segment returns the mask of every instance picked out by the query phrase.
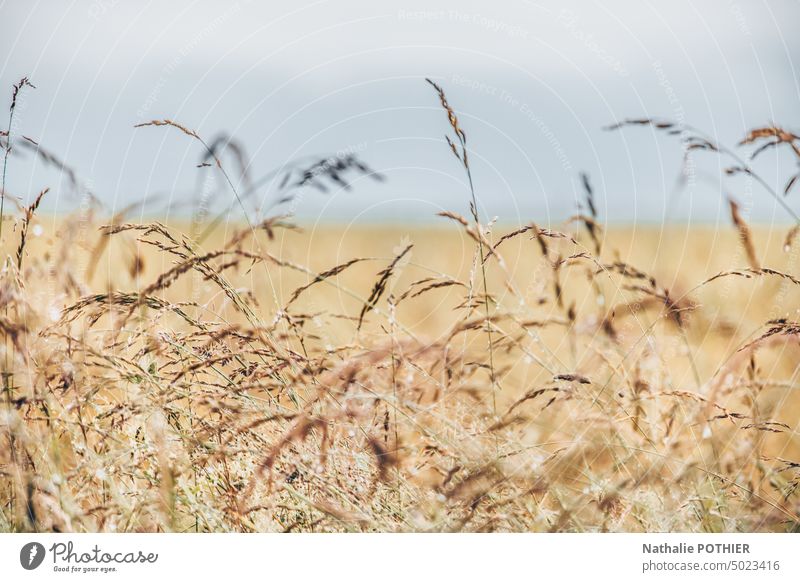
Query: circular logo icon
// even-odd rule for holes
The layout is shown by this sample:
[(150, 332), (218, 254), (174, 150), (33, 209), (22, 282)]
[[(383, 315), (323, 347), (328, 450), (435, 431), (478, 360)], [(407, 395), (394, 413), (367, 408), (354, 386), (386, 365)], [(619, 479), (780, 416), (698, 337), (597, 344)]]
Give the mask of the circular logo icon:
[(20, 552), (20, 562), (23, 568), (27, 570), (33, 570), (41, 565), (45, 557), (45, 549), (43, 545), (37, 542), (30, 542), (23, 546)]

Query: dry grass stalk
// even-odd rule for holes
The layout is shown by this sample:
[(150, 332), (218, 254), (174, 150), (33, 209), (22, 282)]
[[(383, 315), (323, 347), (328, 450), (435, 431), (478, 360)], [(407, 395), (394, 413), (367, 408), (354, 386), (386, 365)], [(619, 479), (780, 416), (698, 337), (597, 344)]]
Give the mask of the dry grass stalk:
[(30, 223), (43, 198), (50, 189), (46, 188), (41, 191), (32, 204), (26, 209), (20, 234), (20, 241), (16, 253), (17, 267), (21, 274), (22, 268), (23, 254), (27, 240), (27, 236)]
[(761, 268), (757, 256), (750, 229), (746, 221), (741, 215), (738, 204), (734, 200), (729, 199), (730, 210), (732, 219), (739, 232), (742, 244), (747, 256), (751, 269), (758, 271)]

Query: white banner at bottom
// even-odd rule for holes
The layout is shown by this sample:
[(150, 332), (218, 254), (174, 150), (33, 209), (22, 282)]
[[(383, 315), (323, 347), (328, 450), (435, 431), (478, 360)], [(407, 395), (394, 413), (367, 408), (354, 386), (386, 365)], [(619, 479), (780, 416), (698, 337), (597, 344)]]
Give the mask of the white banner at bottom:
[(503, 580), (717, 580), (800, 580), (800, 536), (788, 534), (491, 534), (0, 534), (0, 581), (105, 580), (112, 582), (152, 580), (212, 580), (220, 582), (258, 576), (258, 580), (338, 580), (382, 582), (428, 580), (488, 581)]

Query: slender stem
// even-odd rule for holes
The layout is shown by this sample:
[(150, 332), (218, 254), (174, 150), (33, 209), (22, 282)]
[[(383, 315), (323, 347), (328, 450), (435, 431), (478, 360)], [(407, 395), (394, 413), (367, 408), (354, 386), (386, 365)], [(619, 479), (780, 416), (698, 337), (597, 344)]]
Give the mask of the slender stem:
[[(393, 426), (394, 432), (394, 448), (393, 455), (395, 459), (399, 454), (399, 434), (397, 422), (397, 409), (399, 405), (397, 397), (396, 360), (395, 350), (396, 342), (395, 338), (396, 326), (396, 317), (394, 299), (390, 304), (390, 319), (391, 363), (392, 385), (392, 397), (395, 405), (394, 410)], [(397, 488), (398, 516), (402, 511), (402, 496), (400, 474), (400, 470), (398, 465), (396, 465)]]
[[(489, 298), (485, 262), (483, 235), (479, 218), (477, 201), (472, 174), (468, 161), (466, 144), (462, 133), (456, 132), (458, 138), (461, 144), (463, 155), (462, 160), (468, 180), (470, 189), (473, 217), (476, 225), (480, 259), (481, 272), (483, 288), (488, 348), (492, 401), (493, 413), (496, 420), (497, 417), (497, 407), (496, 392), (497, 386), (494, 362), (494, 351), (490, 317)], [(499, 443), (495, 434), (495, 445), (497, 454), (499, 454)]]
[(472, 201), (474, 208), (474, 216), (478, 233), (482, 280), (484, 296), (484, 302), (487, 330), (488, 346), (490, 366), (490, 373), (492, 388), (492, 395), (495, 417), (497, 413), (495, 389), (496, 385), (496, 380), (493, 351), (493, 342), (490, 318), (489, 300), (485, 262), (485, 256), (482, 239), (481, 226), (478, 217), (477, 203), (470, 168), (465, 165), (469, 182)]
[(4, 155), (2, 177), (2, 183), (0, 187), (0, 243), (2, 243), (2, 234), (4, 219), (4, 204), (6, 196), (6, 180), (8, 160), (11, 149), (11, 135), (14, 113), (14, 108), (10, 109), (8, 127), (6, 135), (6, 145)]
[[(6, 181), (8, 161), (11, 149), (11, 138), (14, 113), (15, 107), (11, 106), (9, 114), (5, 148), (3, 163), (2, 178), (0, 185), (0, 246), (2, 243), (2, 234), (4, 219), (4, 204), (6, 196)], [(8, 395), (9, 401), (12, 398), (9, 390)], [(6, 362), (8, 367), (8, 349), (7, 352)], [(6, 337), (6, 343), (8, 343), (8, 337)], [(7, 391), (9, 386), (6, 384)], [(6, 305), (6, 313), (8, 307)]]

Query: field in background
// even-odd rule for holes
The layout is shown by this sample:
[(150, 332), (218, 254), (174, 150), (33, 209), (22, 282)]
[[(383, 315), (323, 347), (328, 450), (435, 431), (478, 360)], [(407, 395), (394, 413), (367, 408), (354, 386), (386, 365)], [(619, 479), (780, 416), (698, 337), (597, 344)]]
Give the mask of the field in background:
[[(200, 531), (478, 530), (545, 531), (783, 531), (797, 529), (800, 444), (798, 440), (797, 343), (794, 330), (767, 320), (796, 319), (800, 287), (776, 273), (797, 272), (797, 250), (784, 248), (785, 229), (753, 229), (756, 257), (769, 272), (749, 272), (747, 252), (734, 227), (614, 228), (605, 233), (598, 256), (593, 238), (573, 224), (531, 229), (503, 241), (515, 229), (494, 225), (486, 264), (491, 310), (489, 327), (482, 317), (476, 242), (467, 229), (444, 220), (441, 228), (268, 226), (254, 234), (243, 226), (227, 225), (197, 246), (183, 242), (196, 238), (191, 224), (117, 226), (114, 233), (99, 230), (100, 220), (32, 218), (16, 289), (6, 288), (6, 393), (2, 426), (7, 443), (0, 459), (3, 530)], [(17, 224), (8, 254), (13, 256), (23, 222)]]

